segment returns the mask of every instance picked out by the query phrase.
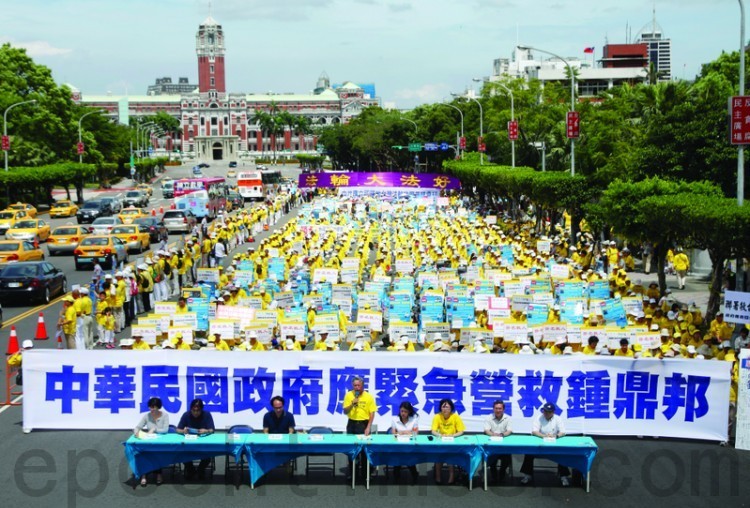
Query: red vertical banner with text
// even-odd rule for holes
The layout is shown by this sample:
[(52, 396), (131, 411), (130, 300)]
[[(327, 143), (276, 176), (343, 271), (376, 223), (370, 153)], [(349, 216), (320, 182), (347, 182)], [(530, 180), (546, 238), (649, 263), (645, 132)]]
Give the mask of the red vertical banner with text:
[(572, 139), (578, 138), (579, 136), (580, 121), (579, 112), (573, 111), (569, 111), (567, 114), (567, 127), (566, 132), (567, 138)]

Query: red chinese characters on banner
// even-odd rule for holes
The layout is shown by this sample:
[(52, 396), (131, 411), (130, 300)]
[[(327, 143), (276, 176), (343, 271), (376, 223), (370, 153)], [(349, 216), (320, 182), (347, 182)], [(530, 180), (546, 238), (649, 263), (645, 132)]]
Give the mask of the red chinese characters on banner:
[(567, 112), (567, 130), (566, 132), (567, 138), (571, 139), (578, 138), (579, 134), (580, 120), (579, 113), (574, 111)]
[(8, 151), (10, 148), (10, 141), (9, 136), (5, 135), (3, 137), (2, 135), (2, 140), (1, 149), (4, 151)]
[(84, 152), (84, 143), (80, 142), (78, 142), (77, 145), (77, 153), (78, 155), (82, 155)]
[(479, 152), (485, 152), (486, 150), (486, 146), (485, 144), (482, 136), (479, 136), (477, 140), (478, 148), (477, 148)]
[(465, 150), (466, 148), (466, 138), (462, 136), (459, 140), (459, 147), (461, 150)]
[(508, 136), (509, 140), (514, 141), (518, 139), (518, 121), (514, 120), (508, 122)]
[(750, 96), (736, 96), (730, 98), (730, 142), (735, 145), (745, 145), (750, 144)]

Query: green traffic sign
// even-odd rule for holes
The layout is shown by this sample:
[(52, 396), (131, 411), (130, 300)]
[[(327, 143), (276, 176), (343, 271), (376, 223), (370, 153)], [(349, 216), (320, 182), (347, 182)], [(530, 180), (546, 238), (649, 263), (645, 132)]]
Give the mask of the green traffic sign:
[(422, 149), (422, 144), (420, 143), (410, 143), (408, 147), (408, 150), (411, 152), (420, 152)]

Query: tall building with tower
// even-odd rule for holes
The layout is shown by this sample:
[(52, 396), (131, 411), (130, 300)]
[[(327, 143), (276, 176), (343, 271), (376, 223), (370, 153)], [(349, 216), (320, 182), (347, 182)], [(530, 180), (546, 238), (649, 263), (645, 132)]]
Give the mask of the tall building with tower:
[(317, 137), (314, 132), (302, 130), (293, 124), (284, 126), (280, 132), (272, 133), (264, 131), (257, 121), (257, 111), (275, 114), (285, 111), (296, 117), (306, 117), (311, 125), (322, 126), (348, 122), (366, 107), (380, 104), (380, 99), (367, 91), (374, 91), (374, 85), (361, 86), (349, 81), (334, 89), (325, 73), (319, 77), (313, 92), (305, 94), (226, 92), (226, 60), (227, 46), (223, 28), (210, 14), (198, 27), (195, 46), (198, 68), (198, 87), (187, 91), (180, 89), (178, 93), (152, 94), (144, 96), (97, 96), (76, 92), (72, 100), (85, 106), (107, 110), (111, 116), (121, 118), (150, 116), (162, 110), (180, 120), (179, 132), (152, 135), (152, 144), (163, 150), (179, 150), (188, 157), (197, 160), (235, 160), (241, 157), (269, 156), (273, 153), (292, 156), (298, 153), (316, 153)]
[(652, 21), (643, 27), (636, 37), (636, 43), (642, 43), (646, 45), (649, 63), (653, 65), (659, 81), (672, 81), (671, 62), (671, 39), (665, 38), (662, 28), (656, 21), (655, 7), (654, 6)]

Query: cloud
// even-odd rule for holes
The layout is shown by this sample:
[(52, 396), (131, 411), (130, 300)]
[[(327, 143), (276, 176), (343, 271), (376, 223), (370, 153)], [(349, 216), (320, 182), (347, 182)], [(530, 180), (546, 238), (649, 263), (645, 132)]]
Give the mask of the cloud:
[(46, 41), (37, 40), (24, 42), (20, 42), (5, 38), (0, 41), (1, 42), (8, 42), (13, 46), (26, 49), (28, 55), (32, 57), (61, 56), (71, 54), (72, 50), (68, 48), (62, 48), (56, 47)]
[(269, 2), (265, 0), (229, 0), (214, 5), (213, 16), (220, 24), (224, 20), (251, 19), (249, 20), (270, 19), (288, 21), (299, 21), (309, 19), (311, 14), (333, 4), (335, 0), (285, 0), (281, 2)]
[(391, 12), (402, 12), (407, 11), (412, 9), (412, 5), (408, 3), (399, 3), (397, 4), (389, 4), (388, 7)]
[(427, 84), (415, 89), (400, 89), (395, 92), (395, 96), (399, 99), (420, 102), (434, 102), (442, 100), (442, 98), (449, 94), (450, 88), (447, 84), (441, 83), (436, 84)]

